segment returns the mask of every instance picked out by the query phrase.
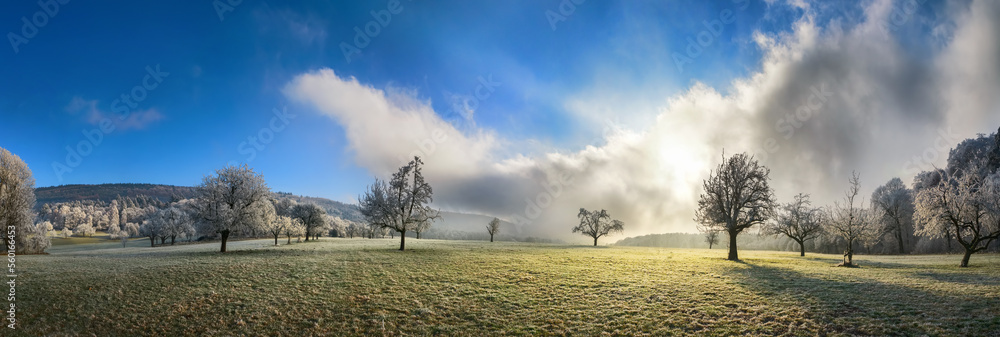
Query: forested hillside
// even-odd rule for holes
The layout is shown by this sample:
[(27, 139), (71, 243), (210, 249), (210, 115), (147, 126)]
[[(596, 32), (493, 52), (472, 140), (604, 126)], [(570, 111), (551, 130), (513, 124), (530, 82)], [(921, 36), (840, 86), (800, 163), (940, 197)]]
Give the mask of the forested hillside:
[(109, 203), (118, 197), (134, 197), (145, 196), (167, 202), (171, 201), (175, 197), (182, 199), (195, 197), (195, 187), (149, 184), (136, 184), (128, 183), (123, 184), (75, 185), (64, 185), (48, 187), (40, 187), (35, 190), (37, 208), (47, 203), (54, 203), (89, 200), (101, 201), (105, 203)]

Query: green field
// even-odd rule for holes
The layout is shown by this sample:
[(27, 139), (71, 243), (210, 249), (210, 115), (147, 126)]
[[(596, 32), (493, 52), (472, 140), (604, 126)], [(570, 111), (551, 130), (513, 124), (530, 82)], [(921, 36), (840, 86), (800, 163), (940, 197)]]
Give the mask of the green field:
[(117, 242), (53, 246), (50, 255), (19, 256), (18, 316), (21, 332), (30, 335), (338, 335), (813, 335), (997, 335), (1000, 331), (1000, 256), (993, 254), (974, 255), (971, 268), (957, 268), (960, 256), (857, 256), (862, 268), (833, 268), (840, 256), (809, 254), (804, 259), (791, 252), (741, 251), (742, 262), (725, 261), (725, 251), (574, 246), (456, 241), (407, 240), (407, 252), (396, 251), (398, 240), (326, 239), (271, 248), (268, 240), (232, 241), (229, 254), (217, 254), (218, 243), (149, 248), (148, 241), (133, 241), (125, 249)]

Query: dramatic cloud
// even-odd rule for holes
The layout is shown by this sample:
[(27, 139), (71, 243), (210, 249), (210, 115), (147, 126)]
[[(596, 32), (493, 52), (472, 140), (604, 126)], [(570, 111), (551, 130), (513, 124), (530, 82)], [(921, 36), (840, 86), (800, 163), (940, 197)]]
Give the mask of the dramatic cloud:
[[(1000, 70), (1000, 3), (982, 0), (951, 9), (948, 17), (926, 18), (889, 1), (874, 1), (863, 8), (864, 18), (836, 18), (818, 22), (825, 9), (801, 0), (792, 4), (804, 12), (787, 33), (772, 35), (757, 33), (753, 39), (763, 55), (759, 70), (735, 80), (723, 91), (698, 83), (676, 96), (662, 99), (655, 121), (645, 129), (631, 130), (609, 124), (603, 135), (578, 152), (558, 151), (538, 156), (498, 156), (506, 141), (485, 129), (459, 130), (412, 93), (393, 88), (379, 90), (326, 69), (299, 76), (284, 89), (288, 97), (311, 105), (343, 126), (359, 164), (384, 177), (414, 153), (426, 157), (428, 178), (436, 190), (435, 204), (446, 209), (496, 215), (521, 224), (521, 232), (567, 238), (578, 208), (604, 208), (626, 222), (626, 235), (694, 230), (693, 214), (702, 181), (721, 160), (722, 153), (751, 152), (772, 170), (773, 185), (782, 201), (797, 193), (812, 193), (817, 203), (830, 203), (841, 196), (852, 171), (860, 171), (865, 194), (895, 176), (908, 182), (916, 172), (944, 164), (948, 149), (964, 138), (995, 129), (999, 124)], [(913, 45), (912, 31), (930, 31), (940, 43)], [(619, 96), (611, 91), (606, 95), (613, 100)]]

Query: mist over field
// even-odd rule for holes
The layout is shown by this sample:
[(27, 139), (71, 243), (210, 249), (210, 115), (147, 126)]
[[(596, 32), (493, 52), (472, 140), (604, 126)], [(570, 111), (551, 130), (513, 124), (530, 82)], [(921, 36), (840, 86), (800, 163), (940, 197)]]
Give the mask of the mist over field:
[(0, 224), (8, 257), (4, 335), (884, 335), (996, 335), (1000, 325), (1000, 1), (877, 0), (457, 1), (374, 0), (341, 2), (235, 0), (95, 3), (43, 0), (0, 5), (7, 47), (0, 47), (0, 148)]

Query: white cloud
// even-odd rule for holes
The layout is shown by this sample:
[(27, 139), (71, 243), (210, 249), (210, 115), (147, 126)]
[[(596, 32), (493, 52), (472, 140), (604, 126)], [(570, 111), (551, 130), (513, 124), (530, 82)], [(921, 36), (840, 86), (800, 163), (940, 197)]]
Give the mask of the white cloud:
[[(395, 89), (379, 90), (326, 69), (299, 76), (285, 87), (286, 97), (309, 104), (338, 122), (345, 130), (358, 164), (384, 176), (402, 164), (401, 159), (423, 148), (428, 179), (435, 188), (436, 204), (445, 208), (500, 216), (533, 218), (535, 204), (547, 204), (524, 232), (567, 237), (579, 207), (605, 208), (626, 222), (627, 235), (694, 230), (693, 215), (701, 182), (720, 160), (723, 148), (727, 154), (745, 151), (753, 153), (772, 169), (773, 185), (782, 201), (800, 192), (813, 194), (815, 202), (828, 203), (842, 195), (851, 170), (861, 171), (865, 194), (894, 176), (912, 179), (913, 158), (928, 153), (941, 133), (969, 137), (1000, 125), (997, 94), (1000, 90), (1000, 24), (994, 20), (1000, 13), (1000, 3), (975, 1), (967, 9), (956, 11), (954, 38), (932, 49), (932, 55), (915, 55), (883, 29), (893, 10), (886, 0), (867, 4), (865, 20), (854, 25), (818, 27), (814, 19), (817, 9), (801, 1), (794, 4), (805, 12), (788, 33), (774, 35), (756, 34), (754, 38), (763, 54), (760, 70), (733, 81), (725, 94), (699, 82), (676, 96), (665, 98), (652, 125), (636, 130), (611, 128), (578, 152), (554, 151), (543, 155), (498, 157), (507, 142), (485, 129), (459, 131), (414, 94)], [(946, 148), (934, 158), (921, 164), (944, 164)], [(605, 95), (610, 102), (619, 99), (620, 94), (611, 91)], [(934, 21), (928, 31), (952, 24)], [(573, 182), (553, 187), (549, 182), (568, 179)], [(570, 97), (568, 106), (578, 105), (583, 101)], [(907, 24), (929, 24), (924, 20), (909, 20)], [(445, 141), (435, 142), (435, 132), (444, 137)], [(961, 139), (948, 139), (950, 147)], [(595, 116), (610, 112), (592, 111)]]
[(134, 110), (124, 118), (120, 115), (102, 110), (98, 107), (99, 100), (87, 100), (81, 97), (74, 97), (66, 108), (67, 111), (73, 114), (83, 114), (86, 122), (92, 125), (99, 126), (102, 121), (106, 119), (114, 123), (116, 130), (122, 131), (131, 130), (141, 130), (163, 119), (163, 115), (158, 110), (154, 108), (143, 110)]

